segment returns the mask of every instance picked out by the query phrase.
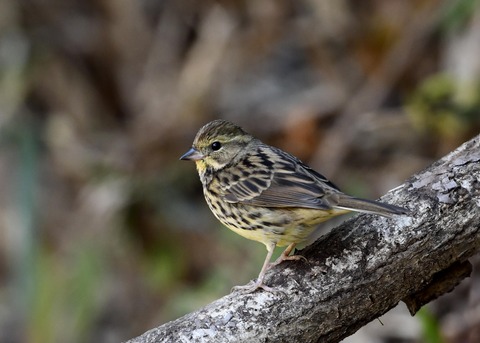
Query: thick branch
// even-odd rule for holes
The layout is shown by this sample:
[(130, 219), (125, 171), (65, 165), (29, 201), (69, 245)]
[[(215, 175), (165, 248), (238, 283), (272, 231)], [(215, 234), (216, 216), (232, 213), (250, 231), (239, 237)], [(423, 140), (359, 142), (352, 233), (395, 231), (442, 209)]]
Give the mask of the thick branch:
[(412, 217), (402, 216), (391, 219), (370, 215), (359, 215), (346, 222), (301, 252), (310, 262), (294, 261), (285, 262), (269, 271), (266, 281), (269, 285), (284, 290), (285, 294), (260, 291), (245, 295), (237, 293), (230, 294), (192, 313), (147, 332), (127, 343), (187, 342), (336, 342), (351, 334), (370, 321), (386, 312), (404, 298), (412, 313), (425, 303), (450, 290), (470, 271), (467, 259), (480, 250), (480, 136), (478, 136), (384, 196), (382, 200), (412, 209)]

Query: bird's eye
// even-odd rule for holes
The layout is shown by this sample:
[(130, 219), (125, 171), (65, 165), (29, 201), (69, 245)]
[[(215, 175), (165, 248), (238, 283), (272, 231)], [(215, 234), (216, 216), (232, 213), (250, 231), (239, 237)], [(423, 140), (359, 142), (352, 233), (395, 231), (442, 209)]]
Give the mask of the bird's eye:
[(217, 151), (222, 147), (221, 143), (217, 141), (216, 141), (212, 143), (211, 146), (212, 150)]

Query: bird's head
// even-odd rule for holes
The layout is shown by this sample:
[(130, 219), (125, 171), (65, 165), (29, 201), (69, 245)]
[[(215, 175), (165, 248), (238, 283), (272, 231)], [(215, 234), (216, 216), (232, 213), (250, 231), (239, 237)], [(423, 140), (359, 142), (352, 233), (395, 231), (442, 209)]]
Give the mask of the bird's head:
[(220, 170), (233, 161), (237, 154), (245, 148), (254, 138), (238, 126), (224, 120), (214, 120), (201, 128), (198, 132), (195, 138), (191, 149), (179, 158), (182, 160), (191, 160), (195, 161), (199, 172), (205, 171), (208, 167), (214, 170)]

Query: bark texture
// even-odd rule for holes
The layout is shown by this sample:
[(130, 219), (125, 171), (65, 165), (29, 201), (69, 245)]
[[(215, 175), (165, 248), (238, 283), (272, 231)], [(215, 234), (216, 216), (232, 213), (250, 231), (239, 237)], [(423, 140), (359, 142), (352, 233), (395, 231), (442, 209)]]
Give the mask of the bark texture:
[(384, 196), (382, 200), (412, 210), (411, 216), (399, 216), (389, 219), (372, 215), (359, 215), (346, 222), (299, 253), (307, 258), (309, 262), (295, 261), (284, 262), (267, 272), (266, 283), (285, 293), (269, 293), (261, 291), (245, 295), (237, 293), (230, 294), (194, 312), (149, 331), (127, 343), (187, 342), (337, 342), (353, 333), (367, 323), (383, 314), (403, 300), (413, 314), (424, 304), (449, 291), (471, 272), (468, 258), (480, 251), (480, 137), (479, 135)]

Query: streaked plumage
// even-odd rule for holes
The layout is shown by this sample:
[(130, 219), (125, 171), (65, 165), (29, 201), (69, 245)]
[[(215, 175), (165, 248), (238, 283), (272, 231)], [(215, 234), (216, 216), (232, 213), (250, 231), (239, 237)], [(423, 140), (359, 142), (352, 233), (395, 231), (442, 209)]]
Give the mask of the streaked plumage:
[[(335, 216), (351, 211), (364, 212), (387, 216), (407, 213), (407, 210), (393, 205), (352, 197), (343, 193), (330, 181), (292, 155), (281, 150), (263, 143), (232, 123), (222, 120), (215, 120), (201, 128), (194, 139), (193, 146), (181, 159), (194, 160), (203, 186), (205, 198), (212, 212), (225, 226), (244, 237), (261, 242), (267, 246), (268, 254), (257, 281), (252, 285), (236, 287), (248, 292), (261, 288), (268, 290), (272, 289), (263, 284), (264, 273), (270, 266), (289, 259), (299, 259), (299, 256), (289, 256), (295, 245), (306, 240), (315, 229), (318, 224)], [(275, 246), (289, 246), (275, 263), (269, 263)]]

